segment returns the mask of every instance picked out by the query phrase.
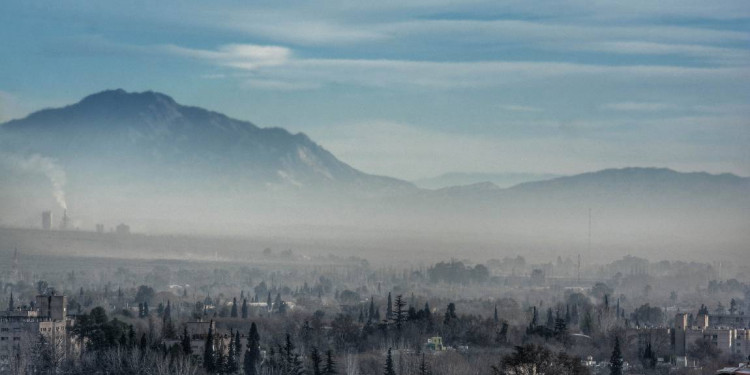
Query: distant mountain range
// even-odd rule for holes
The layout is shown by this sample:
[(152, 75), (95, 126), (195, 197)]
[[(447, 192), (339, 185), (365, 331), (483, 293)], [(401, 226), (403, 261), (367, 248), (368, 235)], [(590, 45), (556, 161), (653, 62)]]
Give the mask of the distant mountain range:
[(429, 189), (438, 189), (456, 186), (470, 185), (487, 182), (491, 183), (501, 188), (507, 188), (522, 183), (534, 181), (548, 180), (560, 176), (556, 174), (513, 173), (477, 173), (455, 172), (451, 172), (437, 176), (413, 181), (418, 187)]
[(128, 180), (142, 176), (149, 179), (161, 177), (171, 178), (197, 176), (199, 181), (211, 178), (239, 181), (249, 186), (279, 186), (315, 188), (331, 188), (340, 187), (370, 190), (414, 190), (413, 184), (397, 179), (366, 174), (351, 167), (301, 133), (292, 134), (282, 128), (261, 128), (251, 123), (230, 118), (222, 114), (199, 108), (180, 105), (167, 95), (154, 92), (130, 93), (120, 89), (101, 92), (87, 97), (75, 104), (63, 108), (47, 109), (36, 112), (23, 119), (10, 121), (1, 126), (1, 141), (5, 151), (23, 155), (39, 154), (57, 160), (67, 168), (74, 168), (77, 163), (89, 170), (101, 167), (110, 175), (118, 174)]
[(64, 207), (66, 197), (73, 201), (71, 211), (86, 228), (101, 220), (143, 222), (150, 228), (172, 228), (163, 223), (184, 220), (197, 227), (240, 232), (252, 226), (288, 223), (372, 227), (378, 226), (409, 231), (415, 228), (444, 236), (453, 231), (471, 231), (535, 239), (538, 235), (580, 238), (589, 208), (613, 238), (653, 238), (663, 232), (688, 244), (715, 238), (732, 239), (734, 247), (748, 239), (746, 228), (750, 206), (750, 179), (729, 174), (685, 173), (656, 168), (611, 169), (571, 176), (528, 174), (495, 174), (453, 173), (413, 183), (389, 177), (368, 174), (346, 164), (302, 133), (293, 134), (281, 128), (264, 128), (200, 108), (180, 105), (167, 95), (153, 92), (129, 93), (119, 89), (94, 94), (68, 107), (43, 110), (0, 125), (0, 221), (38, 225), (38, 212), (55, 207), (53, 197)]

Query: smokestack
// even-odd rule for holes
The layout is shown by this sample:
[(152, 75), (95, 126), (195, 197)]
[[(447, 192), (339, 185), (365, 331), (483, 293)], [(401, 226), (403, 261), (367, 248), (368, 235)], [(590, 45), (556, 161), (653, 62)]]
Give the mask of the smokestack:
[(68, 227), (69, 219), (67, 215), (67, 210), (64, 210), (63, 216), (61, 221), (60, 228), (62, 230), (66, 230)]
[(52, 225), (52, 212), (50, 211), (43, 211), (42, 214), (42, 228), (45, 230), (50, 230)]

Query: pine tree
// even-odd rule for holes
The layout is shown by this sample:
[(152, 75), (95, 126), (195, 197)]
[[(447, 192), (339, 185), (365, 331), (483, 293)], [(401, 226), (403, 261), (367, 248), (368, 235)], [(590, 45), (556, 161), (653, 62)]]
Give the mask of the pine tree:
[(239, 317), (238, 316), (237, 299), (236, 297), (233, 297), (233, 302), (231, 310), (230, 317), (235, 318)]
[(189, 356), (192, 354), (191, 342), (189, 334), (188, 335), (187, 325), (185, 325), (183, 331), (183, 333), (181, 343), (181, 348), (184, 355)]
[(498, 313), (497, 304), (495, 304), (494, 309), (494, 322), (497, 324), (499, 321)]
[(389, 292), (387, 300), (386, 313), (385, 319), (389, 321), (392, 319), (392, 304), (391, 293)]
[(247, 319), (248, 317), (248, 311), (247, 298), (243, 299), (243, 303), (241, 309), (241, 315), (242, 319)]
[(216, 370), (216, 360), (214, 352), (214, 347), (213, 320), (211, 320), (209, 326), (208, 335), (207, 335), (204, 347), (203, 364), (205, 370), (209, 373), (214, 373)]
[(336, 366), (335, 362), (333, 358), (333, 353), (330, 349), (326, 351), (326, 363), (322, 373), (325, 375), (336, 375), (337, 373)]
[(391, 352), (391, 348), (389, 348), (387, 352), (387, 356), (385, 365), (384, 374), (385, 375), (396, 375), (395, 368), (394, 370), (394, 365)]
[(619, 338), (615, 336), (615, 343), (610, 362), (610, 375), (622, 375), (623, 359), (620, 347)]
[(12, 311), (15, 310), (14, 301), (13, 293), (11, 290), (8, 306), (8, 311)]

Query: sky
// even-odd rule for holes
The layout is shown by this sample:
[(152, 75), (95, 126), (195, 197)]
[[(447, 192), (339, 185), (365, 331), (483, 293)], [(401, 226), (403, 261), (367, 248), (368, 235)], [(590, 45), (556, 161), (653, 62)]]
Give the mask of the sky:
[(0, 16), (0, 123), (42, 108), (71, 104), (92, 93), (115, 88), (161, 91), (183, 104), (200, 106), (266, 127), (275, 126), (305, 133), (340, 159), (363, 171), (413, 180), (455, 171), (499, 173), (506, 172), (570, 174), (615, 167), (636, 166), (667, 167), (682, 171), (728, 172), (750, 176), (750, 4), (747, 0), (513, 1), (268, 1), (14, 1), (5, 1)]

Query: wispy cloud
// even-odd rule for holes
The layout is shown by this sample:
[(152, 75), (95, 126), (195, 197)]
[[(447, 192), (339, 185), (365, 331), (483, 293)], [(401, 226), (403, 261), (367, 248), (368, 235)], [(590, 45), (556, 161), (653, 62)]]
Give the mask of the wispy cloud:
[(602, 108), (607, 110), (624, 111), (647, 112), (660, 111), (672, 109), (677, 108), (673, 105), (665, 103), (653, 102), (619, 102), (617, 103), (608, 103), (603, 105)]
[(211, 50), (187, 48), (174, 45), (167, 45), (163, 47), (166, 52), (189, 57), (213, 61), (220, 65), (232, 67), (247, 70), (253, 70), (261, 67), (282, 65), (290, 60), (292, 53), (288, 48), (277, 46), (255, 45), (249, 44), (227, 44), (221, 46), (215, 50)]
[(226, 67), (247, 71), (256, 71), (263, 68), (254, 79), (261, 79), (292, 87), (297, 84), (306, 87), (331, 83), (360, 85), (374, 87), (387, 87), (414, 86), (446, 89), (492, 87), (516, 82), (564, 76), (598, 76), (605, 79), (609, 77), (630, 77), (671, 79), (680, 78), (691, 80), (703, 78), (719, 79), (724, 78), (750, 78), (750, 71), (738, 68), (691, 67), (656, 65), (613, 65), (528, 61), (491, 61), (445, 62), (377, 59), (322, 59), (294, 58), (291, 50), (282, 46), (222, 45), (214, 50), (186, 48), (172, 45), (164, 47), (166, 52), (207, 61)]

